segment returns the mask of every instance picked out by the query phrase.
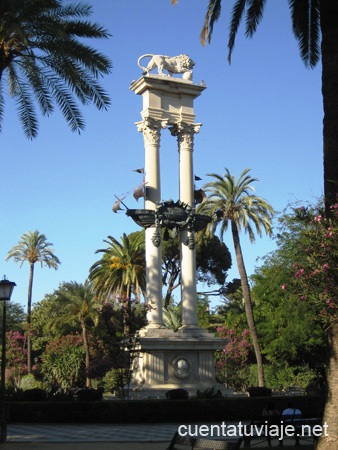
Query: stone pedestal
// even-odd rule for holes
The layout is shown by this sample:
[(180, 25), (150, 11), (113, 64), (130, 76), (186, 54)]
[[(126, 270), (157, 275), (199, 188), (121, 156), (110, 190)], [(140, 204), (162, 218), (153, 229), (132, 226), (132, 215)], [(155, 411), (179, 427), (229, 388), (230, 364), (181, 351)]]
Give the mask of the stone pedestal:
[(152, 396), (163, 395), (170, 389), (185, 388), (191, 395), (195, 395), (197, 390), (204, 390), (213, 386), (218, 388), (215, 379), (215, 365), (214, 352), (222, 347), (224, 341), (213, 336), (200, 328), (196, 328), (194, 332), (182, 329), (176, 332), (166, 329), (161, 329), (149, 331), (141, 330), (140, 343), (140, 357), (135, 361), (134, 374), (135, 389)]

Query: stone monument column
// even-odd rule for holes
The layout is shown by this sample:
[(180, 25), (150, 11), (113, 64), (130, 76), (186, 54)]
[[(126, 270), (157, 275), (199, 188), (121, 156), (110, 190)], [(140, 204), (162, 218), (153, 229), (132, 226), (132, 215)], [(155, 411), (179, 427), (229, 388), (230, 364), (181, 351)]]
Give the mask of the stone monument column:
[[(182, 312), (182, 328), (196, 328), (198, 324), (197, 320), (196, 267), (195, 234), (194, 230), (185, 229), (181, 231), (181, 290)], [(172, 135), (177, 136), (179, 155), (179, 197), (180, 201), (194, 209), (194, 183), (193, 154), (194, 134), (199, 132), (201, 124), (188, 124), (183, 122), (179, 122), (170, 129)]]
[[(145, 188), (146, 192), (145, 199), (145, 209), (151, 210), (155, 210), (157, 201), (158, 203), (161, 199), (160, 170), (160, 143), (161, 129), (166, 127), (166, 121), (147, 117), (136, 124), (139, 132), (143, 132), (145, 152), (145, 180), (146, 184)], [(148, 324), (148, 328), (157, 328), (163, 326), (162, 311), (162, 250), (161, 245), (155, 246), (153, 243), (154, 234), (156, 229), (153, 226), (145, 229), (146, 257), (146, 294), (147, 304), (149, 309), (147, 313)]]

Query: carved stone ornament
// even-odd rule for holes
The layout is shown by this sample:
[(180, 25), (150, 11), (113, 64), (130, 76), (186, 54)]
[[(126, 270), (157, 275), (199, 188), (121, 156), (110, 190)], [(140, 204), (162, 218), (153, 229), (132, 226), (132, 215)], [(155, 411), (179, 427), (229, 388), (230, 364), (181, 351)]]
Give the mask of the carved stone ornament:
[(144, 141), (145, 145), (150, 144), (159, 145), (160, 143), (161, 129), (166, 128), (168, 120), (166, 119), (162, 120), (158, 120), (151, 117), (146, 117), (140, 122), (136, 123), (138, 131), (143, 133)]
[(177, 137), (179, 148), (186, 147), (193, 148), (194, 135), (200, 132), (201, 124), (188, 124), (183, 122), (179, 122), (169, 128), (171, 135)]
[(191, 370), (191, 366), (189, 362), (186, 358), (182, 357), (176, 357), (172, 363), (172, 365), (174, 372), (176, 378), (180, 379), (184, 379), (189, 377)]

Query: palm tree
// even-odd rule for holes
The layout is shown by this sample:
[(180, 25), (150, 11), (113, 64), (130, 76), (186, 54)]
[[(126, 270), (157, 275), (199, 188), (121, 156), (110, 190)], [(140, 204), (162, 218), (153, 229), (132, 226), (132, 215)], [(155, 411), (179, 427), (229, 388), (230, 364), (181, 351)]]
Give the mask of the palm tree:
[[(330, 214), (330, 206), (336, 202), (336, 196), (338, 192), (338, 129), (336, 125), (338, 116), (338, 66), (336, 62), (338, 57), (338, 6), (336, 1), (314, 0), (288, 0), (292, 23), (292, 30), (298, 42), (302, 60), (307, 67), (314, 68), (321, 59), (322, 66), (322, 89), (324, 113), (323, 128), (324, 191), (326, 213)], [(245, 31), (247, 37), (253, 36), (264, 14), (264, 9), (267, 0), (235, 0), (230, 21), (228, 41), (228, 59), (230, 63), (237, 33), (241, 21), (245, 15), (246, 26)], [(209, 3), (200, 37), (203, 45), (211, 41), (214, 26), (221, 14), (222, 0), (209, 0)], [(172, 0), (173, 5), (178, 0)]]
[(104, 301), (108, 301), (114, 297), (119, 299), (122, 304), (122, 310), (125, 336), (129, 335), (129, 327), (131, 304), (131, 297), (133, 293), (139, 302), (140, 294), (144, 294), (146, 285), (145, 259), (144, 236), (141, 232), (128, 235), (124, 234), (121, 239), (121, 243), (111, 236), (108, 236), (108, 240), (104, 240), (109, 246), (105, 249), (99, 249), (95, 253), (103, 253), (103, 257), (91, 266), (89, 279), (93, 282), (94, 288), (98, 298)]
[(8, 94), (15, 100), (25, 135), (31, 139), (37, 137), (38, 123), (33, 101), (36, 101), (43, 115), (49, 115), (53, 112), (55, 103), (59, 107), (72, 131), (82, 131), (85, 125), (82, 115), (74, 99), (74, 95), (83, 105), (93, 103), (99, 109), (106, 109), (110, 103), (109, 97), (97, 81), (99, 76), (110, 72), (111, 64), (107, 58), (81, 40), (91, 38), (100, 39), (109, 37), (109, 33), (99, 25), (85, 20), (92, 12), (92, 8), (86, 4), (76, 3), (72, 4), (63, 0), (1, 0), (0, 5), (0, 132), (2, 123), (5, 104), (4, 85), (5, 78), (8, 85)]
[(245, 169), (236, 181), (227, 168), (226, 171), (223, 177), (217, 174), (208, 174), (216, 180), (208, 183), (203, 187), (207, 195), (207, 200), (201, 204), (200, 211), (214, 216), (216, 220), (211, 225), (213, 233), (220, 224), (220, 237), (222, 241), (225, 232), (230, 224), (238, 269), (241, 281), (247, 321), (251, 335), (258, 367), (258, 380), (259, 386), (264, 386), (264, 372), (262, 360), (262, 356), (254, 319), (249, 283), (240, 242), (239, 232), (243, 229), (249, 236), (251, 243), (255, 242), (255, 233), (262, 237), (262, 229), (270, 236), (272, 231), (271, 224), (273, 210), (269, 203), (264, 199), (253, 194), (254, 189), (252, 185), (257, 179), (251, 177), (248, 173), (250, 169)]
[(52, 243), (48, 242), (45, 235), (36, 230), (33, 232), (29, 231), (23, 234), (19, 243), (14, 246), (8, 253), (6, 260), (12, 259), (16, 262), (20, 263), (20, 268), (26, 260), (30, 266), (30, 271), (28, 289), (27, 316), (26, 315), (27, 328), (26, 332), (27, 338), (27, 364), (29, 373), (31, 373), (32, 367), (32, 354), (31, 331), (31, 316), (32, 296), (34, 273), (34, 268), (36, 263), (40, 263), (41, 267), (45, 266), (57, 270), (60, 263), (60, 261), (53, 252)]
[[(89, 375), (90, 359), (90, 355), (88, 337), (88, 325), (91, 324), (97, 325), (100, 314), (99, 312), (100, 306), (97, 301), (94, 291), (88, 280), (86, 280), (84, 284), (73, 282), (63, 283), (57, 292), (58, 298), (61, 300), (55, 305), (58, 311), (57, 318), (53, 317), (53, 321), (49, 324), (49, 328), (58, 328), (60, 324), (64, 324), (75, 325), (79, 324), (82, 332), (83, 346), (85, 354), (86, 380), (86, 387), (91, 387), (91, 380)], [(60, 301), (61, 303), (61, 310), (60, 307)]]

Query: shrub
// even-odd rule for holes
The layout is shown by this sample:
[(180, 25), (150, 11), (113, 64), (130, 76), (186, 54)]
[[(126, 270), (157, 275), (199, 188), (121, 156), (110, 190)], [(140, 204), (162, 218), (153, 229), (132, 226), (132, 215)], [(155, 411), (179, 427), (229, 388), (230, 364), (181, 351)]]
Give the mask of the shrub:
[(168, 400), (177, 400), (188, 399), (189, 397), (189, 396), (188, 392), (184, 389), (174, 389), (167, 391), (165, 395)]
[(20, 388), (25, 391), (27, 390), (39, 388), (37, 389), (43, 389), (45, 388), (44, 383), (40, 382), (42, 381), (37, 380), (33, 374), (28, 374), (24, 376), (23, 376), (20, 382)]
[(115, 389), (122, 388), (125, 386), (130, 384), (131, 376), (130, 370), (126, 368), (118, 368), (116, 369), (112, 369), (106, 373), (102, 380), (104, 384), (104, 389), (106, 392), (110, 392)]
[(221, 398), (223, 397), (222, 393), (219, 389), (217, 390), (213, 387), (209, 388), (208, 388), (203, 391), (197, 390), (196, 397), (201, 399), (204, 398), (210, 398), (208, 399), (215, 398)]
[(45, 390), (39, 388), (35, 388), (33, 389), (29, 389), (22, 392), (22, 400), (25, 401), (38, 401), (36, 402), (42, 401), (46, 401), (47, 399), (47, 394)]

